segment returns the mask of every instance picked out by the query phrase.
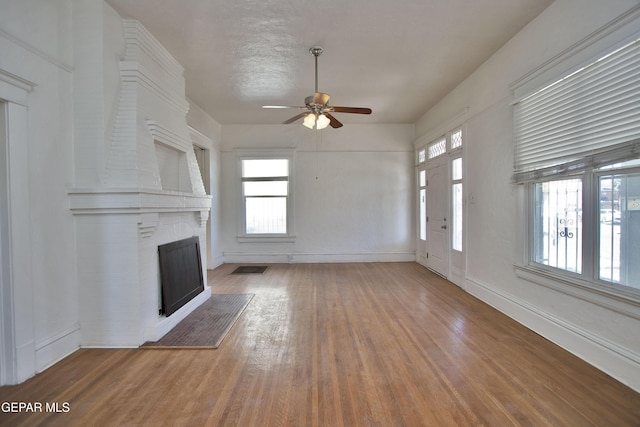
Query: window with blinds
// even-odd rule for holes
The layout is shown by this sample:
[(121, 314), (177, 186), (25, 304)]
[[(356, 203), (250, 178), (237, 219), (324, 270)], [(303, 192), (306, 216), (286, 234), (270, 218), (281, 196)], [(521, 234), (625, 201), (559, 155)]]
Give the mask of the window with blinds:
[(515, 163), (514, 182), (525, 184), (529, 196), (523, 200), (527, 214), (522, 224), (526, 227), (528, 266), (561, 277), (564, 282), (604, 291), (621, 298), (640, 301), (640, 247), (637, 243), (640, 238), (640, 125), (640, 39), (612, 52), (517, 102), (514, 109), (515, 147)]
[(640, 38), (517, 102), (514, 109), (515, 146), (514, 181), (518, 183), (529, 182), (552, 176), (568, 175), (640, 156)]

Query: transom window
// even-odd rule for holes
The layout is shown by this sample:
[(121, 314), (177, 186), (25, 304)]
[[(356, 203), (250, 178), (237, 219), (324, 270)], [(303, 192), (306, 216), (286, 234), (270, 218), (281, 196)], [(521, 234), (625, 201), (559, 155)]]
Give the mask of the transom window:
[(462, 131), (463, 130), (459, 129), (451, 133), (450, 140), (451, 149), (453, 150), (462, 147)]
[(426, 160), (426, 149), (422, 149), (418, 151), (418, 163), (421, 164), (425, 162)]
[(446, 140), (447, 139), (443, 138), (434, 142), (428, 146), (428, 155), (429, 159), (432, 159), (437, 157), (446, 153)]

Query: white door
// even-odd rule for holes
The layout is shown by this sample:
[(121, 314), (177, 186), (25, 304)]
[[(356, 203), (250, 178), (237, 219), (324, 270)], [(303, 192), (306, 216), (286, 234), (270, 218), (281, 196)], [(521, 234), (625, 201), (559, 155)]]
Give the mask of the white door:
[(436, 164), (429, 164), (427, 168), (426, 206), (427, 216), (427, 234), (426, 238), (427, 246), (427, 267), (445, 277), (449, 276), (449, 223), (447, 217), (449, 203), (448, 198), (447, 184), (448, 182), (447, 163), (446, 156), (443, 156), (443, 161)]

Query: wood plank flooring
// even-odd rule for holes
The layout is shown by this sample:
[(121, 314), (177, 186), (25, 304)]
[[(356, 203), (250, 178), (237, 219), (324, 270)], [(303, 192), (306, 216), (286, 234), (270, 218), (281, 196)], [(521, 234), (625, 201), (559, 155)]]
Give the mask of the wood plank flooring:
[[(262, 275), (230, 275), (236, 265), (224, 265), (208, 274), (214, 293), (256, 293), (254, 298), (218, 350), (182, 350), (148, 351), (132, 349), (79, 351), (21, 385), (0, 388), (0, 402), (42, 402), (44, 413), (0, 414), (0, 425), (129, 426), (163, 425), (174, 426), (422, 426), (640, 426), (640, 395), (414, 263), (378, 263), (374, 264), (309, 264), (273, 265)], [(45, 402), (69, 403), (67, 413), (45, 413)]]

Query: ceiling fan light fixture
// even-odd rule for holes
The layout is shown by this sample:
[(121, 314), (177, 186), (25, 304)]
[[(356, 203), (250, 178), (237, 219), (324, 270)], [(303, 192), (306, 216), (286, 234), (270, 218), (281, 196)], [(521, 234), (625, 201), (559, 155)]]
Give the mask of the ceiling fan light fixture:
[(305, 116), (302, 125), (310, 129), (316, 129), (320, 130), (326, 128), (330, 123), (330, 119), (326, 115), (314, 113), (310, 113)]
[(320, 114), (317, 119), (316, 122), (316, 129), (320, 130), (325, 128), (329, 125), (330, 121), (328, 117), (324, 114)]
[(314, 113), (308, 113), (310, 114), (306, 115), (303, 121), (303, 125), (308, 128), (311, 129), (313, 129), (316, 123), (316, 118)]

